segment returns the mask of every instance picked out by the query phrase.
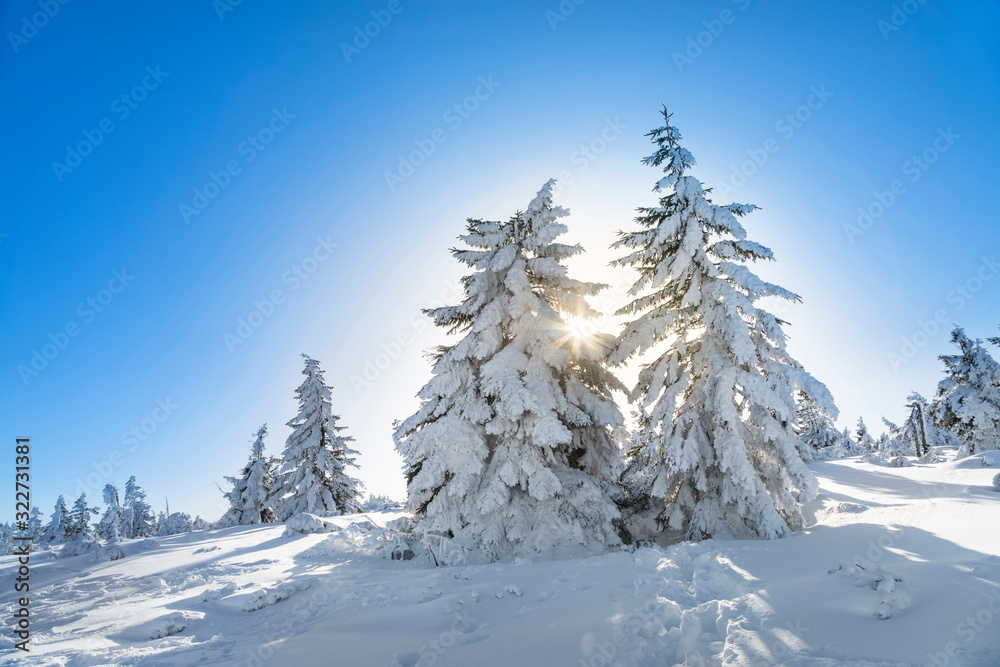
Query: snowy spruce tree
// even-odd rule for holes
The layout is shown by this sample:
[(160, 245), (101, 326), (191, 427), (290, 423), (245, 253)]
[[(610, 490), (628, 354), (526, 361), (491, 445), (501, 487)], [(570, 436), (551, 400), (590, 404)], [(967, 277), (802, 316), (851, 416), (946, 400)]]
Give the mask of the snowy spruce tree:
[[(936, 461), (933, 448), (936, 443), (936, 430), (930, 422), (929, 416), (930, 406), (924, 397), (918, 393), (914, 392), (907, 398), (908, 402), (906, 407), (910, 408), (910, 412), (902, 426), (889, 430), (892, 438), (906, 444), (911, 453), (915, 455), (922, 463), (930, 463)], [(885, 423), (890, 426), (890, 421)]]
[(61, 559), (93, 552), (101, 547), (93, 526), (90, 522), (91, 515), (98, 513), (97, 508), (92, 508), (87, 504), (85, 492), (74, 504), (73, 508), (69, 513), (69, 523), (67, 533), (67, 543), (59, 555)]
[(459, 237), (466, 247), (451, 250), (454, 257), (473, 271), (462, 280), (466, 295), (460, 304), (425, 310), (437, 326), (462, 338), (437, 350), (430, 380), (419, 392), (421, 404), (417, 412), (397, 426), (394, 437), (405, 464), (408, 487), (407, 507), (416, 515), (417, 532), (440, 563), (498, 559), (518, 553), (541, 552), (560, 547), (598, 549), (620, 542), (615, 526), (619, 517), (611, 486), (621, 469), (617, 437), (624, 421), (610, 393), (621, 385), (604, 366), (608, 336), (573, 336), (565, 318), (597, 316), (585, 299), (606, 286), (570, 279), (563, 261), (582, 252), (582, 247), (555, 242), (568, 228), (558, 221), (569, 212), (552, 204), (552, 180), (544, 185), (526, 209), (506, 222), (468, 220), (466, 234)]
[[(952, 431), (963, 443), (958, 455), (967, 456), (990, 450), (1000, 449), (1000, 366), (982, 345), (981, 341), (969, 339), (959, 326), (952, 331), (951, 341), (958, 349), (958, 354), (939, 356), (946, 367), (946, 378), (940, 382), (931, 409), (934, 422), (937, 426)], [(990, 341), (1000, 344), (999, 338)]]
[(67, 533), (70, 529), (70, 517), (65, 502), (64, 498), (61, 494), (55, 504), (54, 511), (42, 537), (43, 542), (54, 543), (62, 543), (66, 541)]
[(118, 542), (123, 538), (122, 521), (122, 508), (120, 502), (118, 490), (113, 484), (107, 483), (103, 490), (103, 501), (106, 508), (97, 526), (97, 535), (100, 539), (110, 542)]
[(782, 321), (759, 305), (764, 297), (798, 301), (798, 295), (757, 277), (746, 264), (774, 258), (769, 249), (749, 239), (739, 219), (758, 208), (752, 204), (713, 204), (710, 190), (687, 172), (695, 163), (664, 108), (665, 125), (648, 133), (657, 150), (643, 162), (666, 173), (653, 189), (661, 195), (657, 206), (639, 209), (638, 230), (622, 234), (613, 247), (629, 251), (613, 264), (637, 270), (638, 278), (628, 294), (635, 298), (617, 313), (631, 317), (608, 360), (616, 365), (646, 353), (657, 355), (643, 366), (630, 397), (649, 414), (646, 459), (651, 467), (649, 495), (661, 499), (658, 523), (666, 533), (697, 540), (715, 535), (781, 537), (804, 525), (799, 503), (814, 497), (818, 485), (799, 454), (802, 445), (795, 434), (796, 390), (809, 394), (828, 415), (838, 414), (827, 388), (807, 373), (787, 352)]
[(264, 438), (267, 434), (267, 427), (264, 423), (253, 436), (249, 461), (243, 468), (239, 476), (225, 478), (233, 485), (231, 490), (224, 494), (231, 506), (218, 523), (219, 527), (225, 527), (268, 523), (274, 521), (274, 514), (267, 502), (272, 492), (277, 462), (264, 454)]
[(287, 438), (272, 500), (274, 511), (282, 522), (295, 514), (305, 512), (326, 515), (358, 512), (362, 483), (350, 475), (350, 468), (357, 468), (355, 461), (358, 452), (350, 448), (353, 438), (342, 435), (346, 427), (338, 426), (339, 416), (332, 413), (331, 390), (326, 383), (318, 361), (303, 354), (305, 378), (295, 392), (299, 405), (299, 414), (286, 424), (294, 430)]
[(798, 391), (797, 402), (798, 408), (796, 413), (795, 432), (799, 440), (805, 447), (802, 451), (805, 462), (820, 458), (830, 457), (834, 449), (841, 440), (841, 433), (836, 429), (833, 419), (827, 414), (823, 410), (811, 396)]
[(838, 435), (836, 443), (831, 449), (829, 453), (832, 458), (842, 458), (858, 456), (864, 453), (861, 447), (853, 438), (848, 428), (845, 427)]
[(866, 455), (865, 459), (871, 462), (887, 462), (890, 466), (897, 467), (909, 466), (913, 464), (905, 456), (913, 454), (914, 449), (912, 440), (907, 434), (907, 426), (901, 427), (883, 417), (882, 421), (888, 430), (875, 439), (875, 451)]
[(90, 525), (92, 515), (98, 514), (99, 510), (88, 505), (86, 498), (86, 493), (81, 493), (80, 497), (75, 501), (73, 508), (69, 513), (69, 519), (66, 532), (66, 540), (74, 540), (83, 533), (92, 533), (93, 531)]
[(130, 539), (149, 537), (153, 534), (154, 526), (154, 517), (151, 507), (145, 500), (146, 494), (136, 483), (134, 474), (126, 482), (121, 514), (121, 525), (123, 537)]
[(871, 435), (866, 425), (861, 417), (859, 417), (855, 431), (855, 441), (862, 454), (876, 452), (878, 448), (874, 439)]
[(27, 524), (27, 529), (21, 534), (24, 536), (30, 536), (36, 543), (41, 541), (46, 525), (44, 519), (44, 515), (41, 509), (37, 505), (32, 507)]

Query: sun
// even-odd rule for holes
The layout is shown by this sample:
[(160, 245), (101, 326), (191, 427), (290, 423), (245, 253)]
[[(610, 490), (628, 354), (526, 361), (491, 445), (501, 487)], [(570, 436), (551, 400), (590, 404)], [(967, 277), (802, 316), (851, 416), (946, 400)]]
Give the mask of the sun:
[(575, 352), (596, 349), (598, 341), (597, 332), (594, 320), (571, 316), (566, 319), (563, 326), (564, 334), (559, 343), (569, 344)]

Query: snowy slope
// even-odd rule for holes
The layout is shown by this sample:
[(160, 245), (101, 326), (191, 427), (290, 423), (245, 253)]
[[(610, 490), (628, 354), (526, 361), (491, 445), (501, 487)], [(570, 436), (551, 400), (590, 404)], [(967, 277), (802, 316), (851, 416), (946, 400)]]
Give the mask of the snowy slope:
[[(125, 559), (95, 564), (88, 556), (32, 560), (32, 651), (28, 660), (13, 648), (7, 629), (0, 640), (0, 664), (63, 665), (422, 665), (767, 665), (1000, 665), (1000, 495), (990, 484), (1000, 467), (1000, 452), (986, 456), (956, 462), (905, 468), (881, 467), (851, 459), (811, 464), (821, 481), (821, 498), (811, 507), (816, 525), (790, 538), (774, 541), (711, 541), (611, 553), (587, 558), (436, 568), (419, 561), (393, 561), (373, 554), (380, 527), (400, 514), (391, 512), (330, 518), (334, 533), (283, 536), (283, 525), (244, 527), (157, 538), (155, 543), (129, 542)], [(0, 588), (12, 591), (12, 557), (0, 559)]]

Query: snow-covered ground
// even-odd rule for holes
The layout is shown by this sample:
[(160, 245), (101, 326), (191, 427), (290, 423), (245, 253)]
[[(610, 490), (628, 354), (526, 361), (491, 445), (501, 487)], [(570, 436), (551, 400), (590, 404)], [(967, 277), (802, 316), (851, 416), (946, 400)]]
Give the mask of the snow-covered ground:
[[(991, 484), (1000, 467), (1000, 452), (981, 457), (933, 465), (891, 469), (849, 459), (811, 464), (821, 483), (821, 497), (810, 509), (816, 524), (791, 538), (774, 541), (710, 541), (622, 551), (573, 560), (535, 560), (476, 566), (436, 568), (419, 560), (395, 561), (376, 554), (381, 527), (401, 515), (397, 512), (336, 517), (328, 533), (285, 535), (282, 525), (197, 532), (126, 544), (127, 558), (99, 563), (86, 556), (58, 559), (35, 555), (31, 575), (31, 656), (14, 650), (9, 627), (1, 633), (2, 664), (61, 665), (501, 666), (694, 665), (1000, 665), (1000, 494)], [(0, 590), (13, 591), (13, 557), (0, 558)]]

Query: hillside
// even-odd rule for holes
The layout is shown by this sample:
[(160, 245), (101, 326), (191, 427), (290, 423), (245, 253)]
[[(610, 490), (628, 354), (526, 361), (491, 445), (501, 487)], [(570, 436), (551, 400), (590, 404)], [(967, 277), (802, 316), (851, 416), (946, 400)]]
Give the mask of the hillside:
[[(96, 563), (89, 555), (58, 559), (42, 551), (31, 560), (32, 650), (27, 663), (4, 632), (1, 664), (64, 665), (450, 665), (494, 667), (524, 665), (998, 665), (1000, 659), (1000, 495), (990, 484), (1000, 467), (1000, 451), (949, 463), (892, 468), (846, 459), (811, 464), (821, 483), (820, 499), (808, 508), (815, 525), (791, 538), (774, 541), (711, 541), (634, 549), (582, 558), (439, 568), (420, 560), (391, 560), (376, 550), (386, 523), (402, 515), (391, 511), (331, 518), (330, 533), (283, 536), (285, 526), (273, 525), (198, 532), (127, 543), (125, 559)], [(0, 558), (0, 587), (13, 590), (14, 557)]]

